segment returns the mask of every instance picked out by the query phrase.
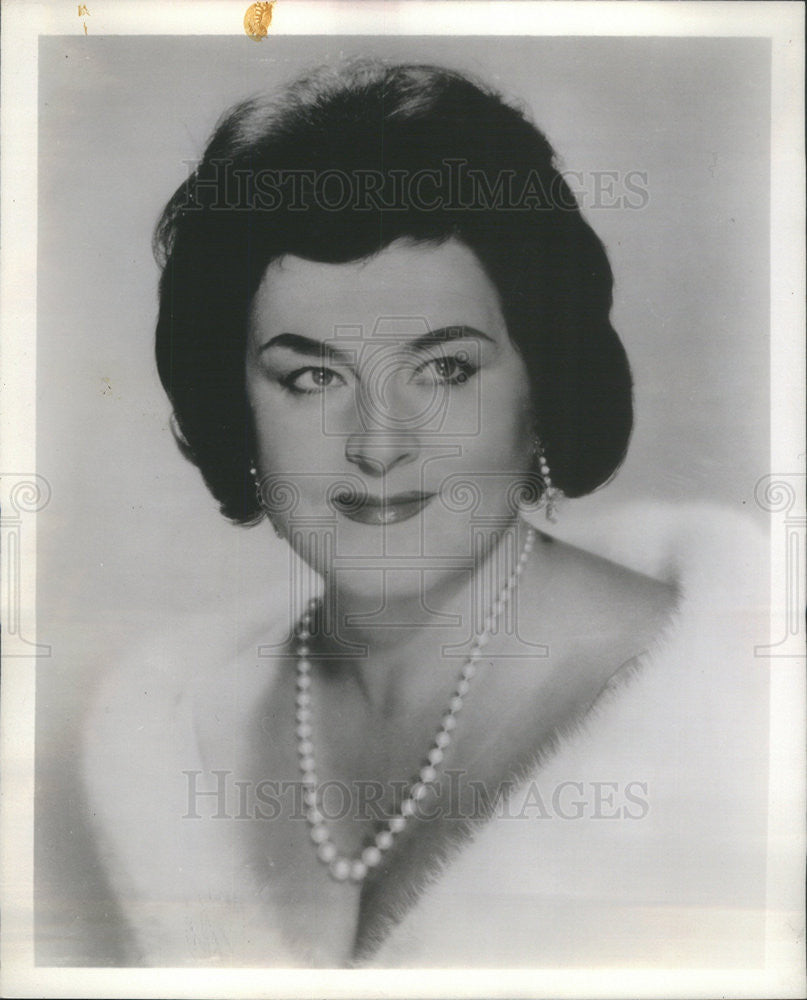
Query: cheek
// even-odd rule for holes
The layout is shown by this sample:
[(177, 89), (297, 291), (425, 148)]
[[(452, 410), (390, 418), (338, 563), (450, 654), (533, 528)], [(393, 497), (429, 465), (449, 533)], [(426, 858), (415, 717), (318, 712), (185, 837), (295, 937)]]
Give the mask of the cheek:
[(529, 386), (526, 375), (519, 363), (515, 370), (489, 381), (481, 395), (478, 426), (479, 434), (470, 438), (468, 453), (493, 468), (521, 471), (528, 465), (531, 453), (533, 420), (531, 414)]
[(289, 471), (316, 468), (315, 460), (323, 445), (323, 435), (319, 432), (321, 421), (317, 412), (315, 421), (310, 413), (280, 397), (275, 391), (258, 391), (248, 394), (258, 456), (263, 471), (278, 473)]
[[(305, 523), (309, 523), (311, 514), (321, 511), (326, 502), (327, 492), (339, 470), (333, 450), (335, 438), (321, 433), (319, 419), (313, 422), (310, 413), (290, 407), (285, 401), (265, 398), (250, 399), (256, 444), (256, 460), (261, 473), (264, 502), (273, 519), (289, 538)], [(306, 553), (300, 552), (307, 560), (311, 561)]]

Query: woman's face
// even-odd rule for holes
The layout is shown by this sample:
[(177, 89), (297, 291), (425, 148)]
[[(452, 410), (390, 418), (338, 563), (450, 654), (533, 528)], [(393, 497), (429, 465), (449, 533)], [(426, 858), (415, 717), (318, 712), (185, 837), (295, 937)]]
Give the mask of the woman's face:
[(495, 289), (474, 253), (454, 239), (437, 246), (399, 240), (371, 259), (336, 265), (287, 256), (269, 265), (251, 307), (246, 362), (247, 392), (254, 419), (258, 467), (272, 518), (311, 567), (345, 588), (378, 593), (381, 573), (386, 594), (403, 593), (469, 569), (489, 543), (491, 530), (503, 527), (514, 515), (512, 492), (531, 465), (531, 409), (527, 370), (509, 337)]

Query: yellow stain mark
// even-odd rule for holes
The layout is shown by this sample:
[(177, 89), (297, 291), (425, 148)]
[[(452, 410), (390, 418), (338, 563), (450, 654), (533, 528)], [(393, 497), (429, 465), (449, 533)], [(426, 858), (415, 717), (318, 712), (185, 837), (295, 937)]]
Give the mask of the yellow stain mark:
[(243, 23), (246, 34), (255, 41), (261, 41), (267, 34), (272, 18), (273, 2), (255, 2), (247, 9)]

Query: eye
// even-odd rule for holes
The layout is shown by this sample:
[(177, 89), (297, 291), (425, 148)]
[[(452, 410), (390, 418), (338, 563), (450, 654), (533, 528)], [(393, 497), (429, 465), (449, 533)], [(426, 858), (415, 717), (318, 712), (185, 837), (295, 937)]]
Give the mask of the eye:
[(414, 381), (463, 386), (478, 370), (475, 365), (471, 364), (467, 353), (463, 351), (454, 356), (447, 356), (431, 359), (419, 367), (416, 371)]
[(338, 373), (329, 368), (321, 367), (307, 367), (293, 371), (279, 380), (284, 389), (297, 394), (314, 394), (323, 392), (325, 389), (346, 384), (344, 378)]

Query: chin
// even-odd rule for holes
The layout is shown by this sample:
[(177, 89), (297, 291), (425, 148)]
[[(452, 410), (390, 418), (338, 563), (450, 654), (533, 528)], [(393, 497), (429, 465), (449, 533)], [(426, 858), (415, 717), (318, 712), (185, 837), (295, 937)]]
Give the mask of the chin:
[(492, 536), (512, 521), (513, 514), (508, 512), (479, 521), (452, 512), (441, 515), (438, 507), (421, 515), (395, 524), (367, 524), (340, 517), (326, 525), (290, 525), (294, 550), (314, 571), (323, 577), (328, 587), (358, 599), (365, 605), (370, 600), (378, 603), (408, 601), (442, 587), (467, 583), (479, 560), (485, 556), (495, 540)]

